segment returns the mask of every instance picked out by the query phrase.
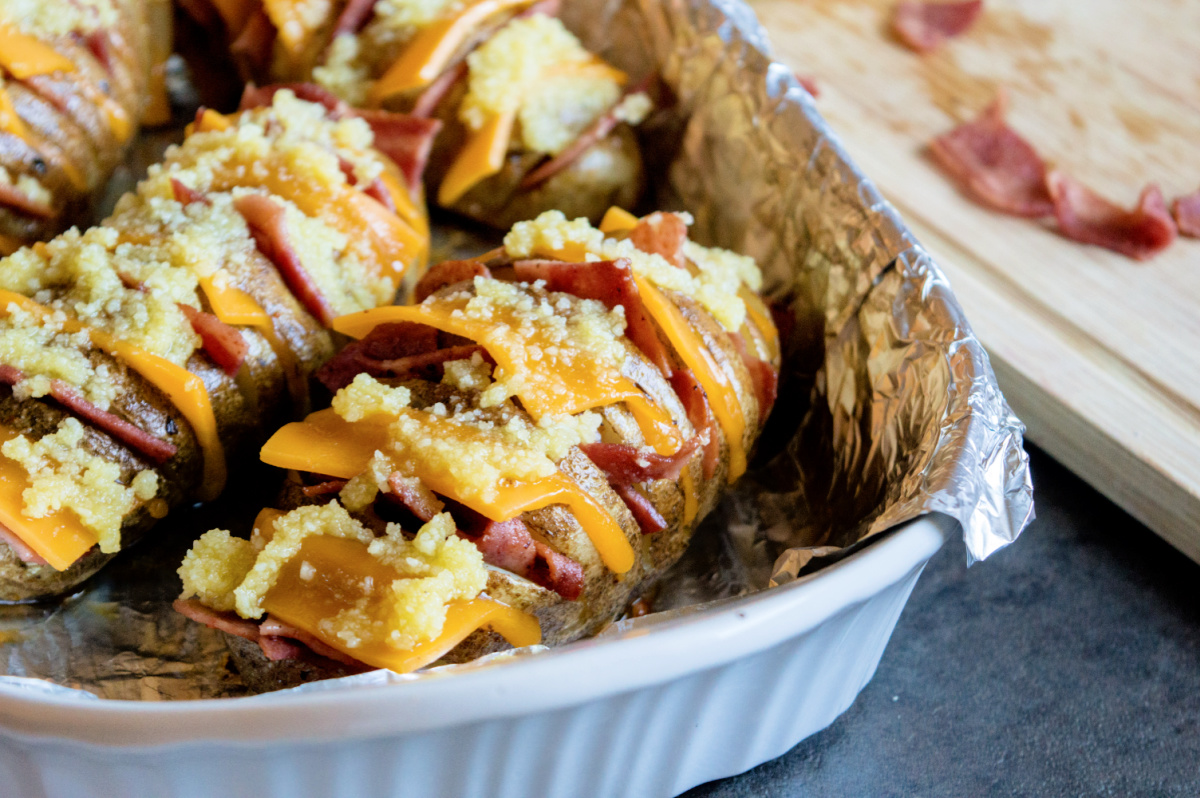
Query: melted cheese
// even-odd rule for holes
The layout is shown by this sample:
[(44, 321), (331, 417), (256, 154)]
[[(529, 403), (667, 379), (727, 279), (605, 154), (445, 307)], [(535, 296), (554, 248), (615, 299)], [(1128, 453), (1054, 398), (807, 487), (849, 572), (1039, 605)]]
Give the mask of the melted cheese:
[(773, 360), (780, 355), (780, 343), (777, 329), (772, 318), (769, 310), (759, 296), (744, 285), (739, 291), (739, 295), (745, 303), (748, 322), (758, 330), (765, 342), (767, 347), (766, 360)]
[(16, 111), (9, 94), (6, 88), (0, 85), (0, 129), (27, 141), (29, 130)]
[(698, 513), (698, 502), (694, 477), (689, 463), (684, 469), (681, 474), (681, 485), (684, 497), (684, 523), (689, 524), (695, 519)]
[(479, 628), (490, 627), (516, 647), (535, 645), (541, 641), (540, 625), (534, 617), (492, 600), (480, 598), (453, 601), (446, 605), (446, 614), (441, 633), (433, 639), (408, 649), (395, 649), (382, 639), (365, 639), (353, 647), (332, 631), (329, 620), (353, 607), (365, 605), (370, 615), (386, 624), (389, 587), (401, 576), (396, 569), (370, 556), (367, 547), (357, 540), (318, 536), (305, 539), (299, 553), (283, 566), (274, 586), (263, 599), (263, 607), (274, 616), (291, 625), (304, 630), (331, 647), (367, 664), (403, 673), (415, 670), (438, 660)]
[[(565, 504), (570, 508), (609, 569), (617, 573), (627, 572), (634, 563), (634, 553), (624, 533), (611, 515), (567, 476), (558, 471), (549, 477), (528, 482), (500, 484), (490, 498), (464, 492), (458, 480), (446, 470), (439, 468), (423, 468), (418, 463), (413, 474), (431, 490), (461, 503), (494, 521), (509, 520), (525, 512), (556, 504)], [(304, 421), (286, 425), (265, 444), (260, 453), (263, 462), (277, 467), (322, 474), (341, 479), (350, 479), (366, 471), (377, 451), (388, 452), (390, 440), (387, 417), (380, 416), (354, 423), (345, 421), (330, 408), (312, 414)], [(470, 429), (430, 414), (421, 415), (431, 434), (446, 439), (470, 434)]]
[(20, 80), (39, 75), (49, 74), (55, 72), (70, 72), (75, 70), (74, 63), (37, 38), (20, 33), (9, 25), (0, 25), (0, 64), (9, 74)]
[(428, 85), (444, 70), (450, 59), (481, 22), (505, 10), (531, 5), (534, 0), (475, 0), (453, 16), (434, 23), (419, 33), (404, 49), (400, 56), (386, 71), (371, 90), (371, 101), (377, 104), (393, 95)]
[[(120, 359), (169, 398), (192, 427), (203, 452), (204, 462), (203, 483), (199, 492), (202, 499), (211, 500), (221, 492), (225, 484), (226, 470), (223, 445), (218, 435), (214, 411), (206, 387), (200, 378), (166, 359), (127, 342), (119, 340), (102, 330), (88, 329), (88, 333), (94, 345), (111, 356)], [(0, 291), (0, 315), (7, 315), (9, 305), (14, 304), (39, 317), (49, 315), (49, 309), (22, 295), (7, 291)], [(78, 321), (70, 320), (63, 327), (69, 332), (85, 329)]]
[(667, 337), (676, 352), (704, 389), (717, 420), (721, 426), (730, 449), (729, 482), (733, 482), (745, 472), (747, 464), (743, 438), (745, 427), (744, 414), (731, 380), (714, 360), (704, 343), (685, 320), (680, 310), (646, 279), (635, 276), (645, 308)]
[(606, 212), (598, 228), (604, 235), (609, 235), (615, 232), (633, 230), (639, 222), (639, 218), (617, 206), (611, 206)]
[(638, 387), (621, 373), (622, 364), (595, 353), (584, 343), (560, 336), (557, 329), (526, 317), (514, 306), (494, 302), (491, 313), (475, 315), (465, 312), (468, 297), (431, 298), (421, 305), (381, 307), (333, 320), (333, 329), (359, 339), (380, 323), (412, 321), (470, 339), (483, 346), (507, 376), (515, 376), (513, 390), (525, 408), (536, 420), (548, 415), (574, 414), (624, 401), (636, 420), (649, 445), (662, 455), (676, 452), (683, 441), (668, 412), (648, 400)]
[(516, 113), (515, 109), (490, 117), (479, 130), (472, 132), (466, 144), (456, 157), (439, 188), (437, 201), (444, 206), (451, 205), (482, 180), (498, 172), (502, 168), (512, 134)]
[[(20, 464), (0, 454), (0, 523), (24, 542), (56, 570), (63, 571), (99, 542), (96, 533), (86, 528), (75, 513), (62, 509), (40, 518), (30, 518), (23, 514), (23, 493), (29, 486), (28, 477)], [(18, 436), (19, 432), (0, 426), (0, 445)]]

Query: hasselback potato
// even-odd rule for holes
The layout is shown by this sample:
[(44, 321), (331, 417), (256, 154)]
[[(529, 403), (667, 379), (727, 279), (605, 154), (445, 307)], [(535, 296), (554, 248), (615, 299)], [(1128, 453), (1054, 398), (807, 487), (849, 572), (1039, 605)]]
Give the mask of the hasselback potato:
[(188, 138), (166, 156), (100, 226), (23, 248), (0, 262), (0, 502), (0, 599), (19, 600), (60, 593), (79, 583), (176, 507), (221, 493), (229, 461), (259, 445), (273, 424), (308, 412), (307, 377), (335, 351), (327, 324), (335, 317), (392, 302), (403, 276), (427, 256), (427, 226), (419, 187), (409, 187), (393, 163), (373, 147), (371, 127), (359, 118), (334, 119), (325, 108), (280, 91), (269, 105), (230, 117), (202, 110)]
[(86, 217), (91, 202), (126, 153), (142, 122), (161, 123), (169, 116), (162, 74), (171, 39), (169, 2), (162, 0), (8, 0), (0, 5), (0, 255), (11, 253), (24, 244), (46, 239)]
[(513, 228), (501, 248), (475, 260), (439, 263), (416, 286), (417, 305), (377, 308), (335, 319), (333, 328), (356, 338), (317, 374), (335, 394), (332, 406), (278, 431), (261, 450), (262, 461), (290, 470), (280, 499), (259, 515), (249, 540), (215, 529), (196, 542), (179, 570), (185, 588), (177, 609), (226, 633), (247, 683), (262, 691), (377, 666), (405, 672), (436, 661), (460, 662), (512, 645), (565, 643), (600, 630), (682, 554), (697, 524), (741, 473), (774, 399), (780, 349), (771, 317), (756, 294), (761, 278), (753, 260), (686, 240), (687, 215), (655, 213), (640, 220), (614, 208), (598, 229), (553, 211)]
[(596, 221), (609, 205), (629, 207), (636, 203), (644, 184), (643, 165), (633, 129), (650, 112), (652, 103), (643, 86), (588, 51), (556, 18), (557, 0), (473, 0), (463, 3), (416, 0), (339, 0), (317, 3), (294, 3), (283, 0), (189, 0), (184, 5), (210, 29), (222, 28), (245, 79), (263, 83), (311, 81), (353, 107), (396, 110), (444, 122), (428, 171), (431, 196), (442, 206), (502, 230), (551, 208)]

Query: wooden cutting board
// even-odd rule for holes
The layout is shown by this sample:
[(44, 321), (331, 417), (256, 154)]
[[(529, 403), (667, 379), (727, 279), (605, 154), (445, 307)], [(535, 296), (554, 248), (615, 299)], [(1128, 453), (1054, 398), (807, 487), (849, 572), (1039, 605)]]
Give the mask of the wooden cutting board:
[(946, 271), (992, 361), (1006, 396), (1028, 427), (1028, 436), (1193, 559), (1200, 562), (1200, 241), (1185, 239), (1146, 264), (1063, 239), (1037, 223), (996, 214), (970, 202), (935, 168), (926, 151), (928, 141), (987, 106), (1001, 84), (1011, 91), (1010, 123), (1050, 161), (1120, 204), (1132, 205), (1146, 182), (1157, 182), (1169, 199), (1200, 188), (1200, 2), (1186, 0), (986, 0), (983, 15), (971, 30), (932, 55), (920, 56), (899, 45), (887, 31), (893, 0), (751, 0), (781, 60), (816, 81), (821, 92), (816, 104), (865, 173), (873, 179)]

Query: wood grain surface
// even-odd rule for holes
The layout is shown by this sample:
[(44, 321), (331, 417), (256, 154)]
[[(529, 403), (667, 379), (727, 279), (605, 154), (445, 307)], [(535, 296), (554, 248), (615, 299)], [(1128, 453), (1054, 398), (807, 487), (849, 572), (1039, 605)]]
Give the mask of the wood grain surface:
[(1120, 204), (1131, 206), (1146, 182), (1158, 182), (1168, 199), (1200, 188), (1200, 3), (1193, 0), (987, 0), (982, 17), (971, 30), (933, 54), (919, 55), (904, 48), (887, 31), (893, 0), (751, 0), (781, 60), (817, 81), (821, 94), (816, 104), (857, 161), (945, 269), (992, 361), (1008, 400), (1027, 425), (1029, 437), (1188, 555), (1200, 562), (1200, 241), (1184, 239), (1145, 264), (1063, 239), (1041, 224), (997, 214), (969, 201), (935, 168), (925, 147), (932, 138), (978, 113), (1004, 84), (1011, 93), (1010, 123), (1049, 161)]

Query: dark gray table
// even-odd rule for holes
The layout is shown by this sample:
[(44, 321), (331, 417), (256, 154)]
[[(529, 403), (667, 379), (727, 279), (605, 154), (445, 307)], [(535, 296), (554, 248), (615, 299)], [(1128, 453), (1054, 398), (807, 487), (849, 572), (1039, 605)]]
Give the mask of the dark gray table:
[(961, 541), (947, 546), (932, 560), (911, 596), (875, 676), (850, 709), (832, 725), (779, 758), (742, 775), (696, 788), (686, 798), (762, 798), (768, 796), (958, 796), (1013, 795), (1200, 796), (1200, 568), (1041, 452), (1031, 451), (1038, 518), (1015, 544), (967, 570)]

